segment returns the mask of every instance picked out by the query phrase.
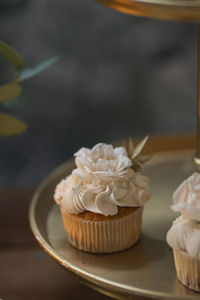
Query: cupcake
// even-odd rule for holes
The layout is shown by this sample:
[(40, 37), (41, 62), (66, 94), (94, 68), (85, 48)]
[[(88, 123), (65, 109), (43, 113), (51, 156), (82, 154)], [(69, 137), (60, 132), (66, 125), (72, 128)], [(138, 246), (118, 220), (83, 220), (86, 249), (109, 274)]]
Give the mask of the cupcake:
[(150, 199), (149, 181), (147, 177), (140, 175), (140, 171), (142, 164), (146, 162), (149, 158), (140, 155), (147, 138), (146, 138), (135, 148), (131, 139), (124, 146), (118, 147), (102, 143), (98, 144), (91, 149), (86, 148), (82, 148), (74, 154), (76, 167), (69, 176), (62, 180), (56, 187), (54, 197), (55, 201), (59, 204), (65, 229), (67, 233), (68, 240), (74, 247), (88, 252), (99, 253), (110, 253), (123, 250), (135, 244), (140, 237), (141, 229), (143, 206)]
[(196, 172), (181, 184), (175, 192), (173, 198), (173, 202), (172, 209), (181, 213), (181, 214), (173, 223), (170, 229), (167, 234), (167, 242), (173, 249), (174, 258), (177, 276), (178, 280), (184, 285), (189, 288), (196, 291), (200, 292), (200, 173)]

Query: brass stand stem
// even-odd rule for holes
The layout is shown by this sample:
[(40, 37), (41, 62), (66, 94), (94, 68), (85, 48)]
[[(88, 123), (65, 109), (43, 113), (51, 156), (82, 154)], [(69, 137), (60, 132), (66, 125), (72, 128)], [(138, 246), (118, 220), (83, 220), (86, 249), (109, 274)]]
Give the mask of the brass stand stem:
[(197, 63), (198, 64), (197, 71), (198, 71), (197, 76), (197, 129), (196, 146), (196, 153), (194, 158), (194, 162), (196, 165), (198, 171), (200, 172), (200, 23), (198, 23), (198, 49), (197, 58), (198, 56)]

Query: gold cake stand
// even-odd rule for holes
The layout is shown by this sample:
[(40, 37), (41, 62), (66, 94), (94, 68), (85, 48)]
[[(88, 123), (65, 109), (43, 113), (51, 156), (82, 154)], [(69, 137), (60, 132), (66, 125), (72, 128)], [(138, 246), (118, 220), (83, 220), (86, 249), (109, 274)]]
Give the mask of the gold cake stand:
[[(125, 251), (116, 254), (100, 255), (89, 254), (75, 249), (68, 243), (58, 208), (53, 200), (53, 195), (56, 184), (71, 172), (74, 167), (73, 161), (68, 161), (55, 170), (37, 189), (30, 206), (30, 223), (34, 235), (44, 250), (66, 269), (72, 271), (84, 283), (92, 288), (116, 299), (135, 299), (136, 295), (156, 299), (177, 299), (181, 300), (192, 299), (199, 299), (200, 295), (186, 288), (177, 281), (172, 252), (165, 241), (166, 233), (176, 215), (170, 208), (172, 195), (177, 186), (196, 169), (200, 170), (200, 42), (200, 24), (198, 34), (199, 41), (198, 46), (198, 110), (197, 139), (192, 136), (170, 136), (151, 138), (145, 149), (147, 153), (156, 153), (154, 159), (145, 167), (144, 172), (150, 179), (152, 188), (152, 199), (145, 207), (143, 221), (142, 235), (140, 241), (133, 247)], [(125, 13), (142, 16), (173, 20), (200, 22), (200, 0), (97, 0), (105, 5)], [(191, 163), (193, 156), (195, 164)]]
[(152, 197), (148, 204), (145, 205), (143, 221), (142, 235), (140, 240), (136, 245), (129, 249), (119, 253), (102, 255), (89, 254), (76, 249), (68, 243), (63, 226), (59, 209), (53, 200), (53, 195), (56, 184), (64, 177), (71, 173), (74, 166), (73, 160), (68, 161), (55, 170), (40, 186), (37, 190), (33, 198), (30, 208), (30, 222), (33, 233), (43, 249), (66, 269), (71, 271), (79, 277), (81, 281), (92, 288), (97, 290), (116, 299), (135, 299), (135, 295), (145, 296), (149, 298), (163, 299), (199, 299), (200, 295), (186, 288), (177, 281), (172, 252), (166, 242), (166, 234), (172, 222), (178, 216), (170, 209), (172, 194), (178, 185), (196, 169), (191, 159), (194, 153), (195, 141), (194, 136), (167, 136), (163, 137), (151, 138), (145, 148), (146, 153), (155, 153), (154, 157), (144, 169), (144, 173), (150, 178), (152, 190)]

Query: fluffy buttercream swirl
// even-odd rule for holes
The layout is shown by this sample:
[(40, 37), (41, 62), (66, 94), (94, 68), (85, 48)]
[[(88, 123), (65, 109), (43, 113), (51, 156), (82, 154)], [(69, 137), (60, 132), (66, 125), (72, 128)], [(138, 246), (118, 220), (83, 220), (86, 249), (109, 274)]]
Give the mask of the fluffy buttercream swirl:
[(196, 220), (200, 221), (200, 173), (196, 172), (187, 179), (178, 187), (173, 196), (173, 203), (172, 208), (173, 210), (181, 212), (185, 217), (192, 220)]
[(57, 185), (54, 196), (55, 201), (60, 205), (64, 211), (69, 213), (78, 214), (86, 210), (106, 215), (115, 215), (118, 211), (118, 206), (131, 207), (143, 206), (145, 202), (149, 200), (150, 196), (149, 185), (149, 181), (147, 177), (142, 176), (130, 168), (132, 163), (124, 147), (117, 147), (115, 148), (111, 145), (100, 143), (95, 146), (91, 149), (85, 148), (81, 148), (75, 155), (75, 161), (77, 168), (65, 179), (64, 179)]
[(184, 216), (181, 216), (175, 220), (167, 234), (167, 241), (169, 245), (173, 248), (182, 250), (186, 252), (189, 256), (195, 258), (200, 259), (200, 223), (186, 219)]

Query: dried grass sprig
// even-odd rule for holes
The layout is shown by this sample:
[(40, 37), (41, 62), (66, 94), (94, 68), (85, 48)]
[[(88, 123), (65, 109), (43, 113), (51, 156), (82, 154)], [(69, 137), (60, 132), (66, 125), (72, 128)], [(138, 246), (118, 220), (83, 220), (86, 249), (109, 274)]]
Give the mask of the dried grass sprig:
[(154, 156), (150, 154), (146, 155), (141, 155), (141, 153), (149, 137), (150, 136), (146, 136), (139, 144), (135, 146), (132, 138), (130, 137), (128, 141), (123, 142), (123, 145), (126, 149), (128, 155), (132, 162), (132, 166), (131, 167), (134, 171), (138, 172), (141, 171), (142, 166), (150, 160), (150, 159)]

